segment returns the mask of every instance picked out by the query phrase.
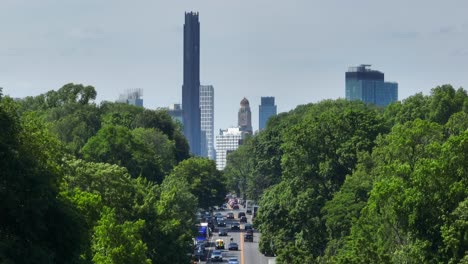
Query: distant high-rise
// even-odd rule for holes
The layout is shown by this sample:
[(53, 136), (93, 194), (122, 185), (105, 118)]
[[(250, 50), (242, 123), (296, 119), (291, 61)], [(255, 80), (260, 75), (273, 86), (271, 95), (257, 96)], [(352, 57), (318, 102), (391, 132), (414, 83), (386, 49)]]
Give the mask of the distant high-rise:
[(260, 131), (265, 129), (267, 122), (269, 118), (276, 115), (277, 113), (277, 107), (275, 104), (275, 97), (261, 97), (261, 104), (259, 107), (259, 129)]
[(166, 108), (166, 111), (167, 109), (169, 115), (175, 120), (176, 120), (182, 124), (183, 126), (183, 116), (182, 118), (183, 113), (182, 108), (180, 104), (173, 104)]
[(243, 132), (237, 127), (235, 128), (229, 128), (225, 130), (220, 130), (220, 134), (216, 136), (216, 165), (218, 170), (222, 170), (226, 167), (227, 156), (230, 152), (234, 151), (238, 148), (241, 143), (243, 136)]
[(398, 84), (393, 82), (384, 82), (384, 73), (374, 70), (368, 69), (369, 65), (363, 65), (365, 64), (355, 67), (349, 67), (348, 71), (345, 76), (346, 80), (346, 99), (351, 100), (360, 100), (366, 103), (374, 104), (380, 106), (386, 106), (389, 104), (398, 100)]
[(238, 114), (238, 125), (241, 132), (248, 133), (252, 134), (253, 129), (252, 131), (251, 115), (251, 111), (249, 103), (249, 102), (245, 97), (241, 100), (240, 104), (240, 108)]
[(118, 100), (115, 102), (130, 104), (128, 105), (133, 105), (141, 107), (143, 107), (143, 99), (141, 98), (143, 93), (143, 90), (141, 89), (127, 89), (125, 93), (120, 95)]
[(197, 156), (201, 156), (201, 138), (200, 105), (200, 71), (199, 67), (200, 63), (200, 30), (199, 17), (198, 13), (189, 12), (191, 13), (185, 13), (184, 36), (183, 76), (182, 98), (184, 133), (190, 147), (191, 153)]
[(207, 157), (213, 160), (215, 159), (214, 140), (214, 89), (212, 85), (200, 85), (200, 99), (201, 121), (201, 156)]

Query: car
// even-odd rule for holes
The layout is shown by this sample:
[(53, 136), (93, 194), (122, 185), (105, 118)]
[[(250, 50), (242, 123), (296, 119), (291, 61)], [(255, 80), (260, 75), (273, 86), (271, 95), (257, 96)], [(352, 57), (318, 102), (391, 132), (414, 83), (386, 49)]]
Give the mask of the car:
[(195, 248), (200, 248), (200, 247), (204, 250), (205, 250), (206, 242), (205, 240), (198, 240), (195, 245)]
[(228, 260), (228, 264), (239, 264), (239, 262), (237, 258), (229, 258)]
[(222, 214), (223, 213), (218, 212), (217, 213), (216, 212), (214, 216), (217, 218), (222, 217), (223, 217)]
[(238, 204), (234, 204), (232, 207), (232, 209), (237, 210), (239, 209), (239, 205)]
[(218, 235), (221, 236), (227, 236), (228, 234), (226, 229), (222, 228), (220, 229), (219, 230)]
[(244, 226), (244, 230), (253, 230), (253, 226), (250, 224), (245, 224)]
[(239, 220), (242, 216), (246, 216), (245, 212), (239, 212), (237, 218), (239, 218)]
[(247, 242), (253, 242), (253, 234), (246, 233), (245, 235), (244, 233), (244, 241)]
[(194, 258), (198, 260), (205, 261), (206, 259), (205, 248), (203, 247), (196, 247), (194, 251)]
[(251, 215), (252, 214), (252, 210), (251, 209), (247, 209), (246, 212), (246, 214)]
[(226, 218), (227, 219), (234, 219), (234, 214), (232, 212), (228, 212), (230, 213), (227, 213)]
[(228, 248), (228, 250), (238, 250), (238, 244), (234, 242), (230, 242), (232, 243), (229, 243)]
[(235, 223), (234, 222), (231, 226), (231, 230), (240, 230), (240, 228), (239, 224)]
[(217, 222), (218, 227), (226, 227), (226, 222), (223, 220)]
[(242, 216), (239, 221), (241, 223), (247, 223), (247, 217), (246, 216)]
[(213, 262), (221, 262), (223, 261), (222, 252), (219, 250), (214, 250), (211, 255), (210, 260)]
[[(212, 222), (208, 222), (208, 228), (209, 226), (210, 230), (214, 230), (215, 228), (214, 223)], [(210, 237), (212, 233), (210, 231)]]

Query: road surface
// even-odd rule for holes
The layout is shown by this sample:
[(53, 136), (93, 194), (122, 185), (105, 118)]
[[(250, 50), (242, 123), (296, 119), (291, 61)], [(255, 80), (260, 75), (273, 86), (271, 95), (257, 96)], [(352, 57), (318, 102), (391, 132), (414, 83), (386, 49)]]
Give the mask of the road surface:
[[(230, 227), (232, 223), (239, 223), (239, 219), (237, 217), (238, 212), (245, 211), (245, 209), (241, 209), (239, 210), (232, 210), (216, 211), (213, 213), (220, 212), (225, 216), (229, 212), (233, 212), (235, 217), (234, 220), (227, 219), (226, 222), (227, 226), (226, 227), (228, 231), (228, 236), (218, 237), (218, 230), (217, 226), (213, 235), (210, 240), (210, 245), (207, 249), (207, 253), (208, 261), (199, 263), (212, 263), (209, 259), (213, 250), (215, 250), (214, 246), (216, 239), (223, 239), (225, 244), (225, 250), (223, 250), (223, 263), (227, 263), (229, 258), (234, 257), (238, 259), (240, 264), (269, 264), (268, 260), (273, 258), (271, 257), (266, 257), (258, 251), (258, 245), (260, 237), (260, 233), (254, 231), (254, 238), (253, 242), (243, 242), (244, 224), (241, 224), (241, 231), (231, 231)], [(230, 238), (239, 245), (239, 251), (229, 251), (228, 246), (230, 242)], [(250, 223), (252, 223), (251, 219), (251, 215), (247, 215), (248, 221)]]

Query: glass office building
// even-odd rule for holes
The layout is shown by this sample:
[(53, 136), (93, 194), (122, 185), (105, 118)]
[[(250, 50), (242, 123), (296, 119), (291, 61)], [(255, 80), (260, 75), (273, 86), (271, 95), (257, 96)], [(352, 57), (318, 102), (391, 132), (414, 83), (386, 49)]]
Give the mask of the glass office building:
[(215, 158), (214, 141), (214, 87), (211, 85), (200, 85), (200, 102), (201, 124), (201, 156), (207, 157), (212, 160), (216, 159)]
[(360, 100), (367, 103), (385, 107), (389, 104), (398, 100), (398, 84), (394, 82), (384, 82), (384, 73), (374, 70), (369, 69), (370, 65), (363, 65), (365, 64), (355, 67), (350, 67), (346, 73), (345, 77), (346, 79), (346, 99), (351, 100)]
[(260, 131), (265, 129), (267, 122), (269, 118), (276, 115), (277, 113), (277, 107), (275, 104), (275, 97), (261, 97), (261, 104), (259, 107), (259, 129)]
[(182, 126), (183, 124), (183, 113), (181, 104), (171, 104), (168, 108), (164, 108), (163, 110), (167, 110), (169, 115), (177, 122), (179, 122)]

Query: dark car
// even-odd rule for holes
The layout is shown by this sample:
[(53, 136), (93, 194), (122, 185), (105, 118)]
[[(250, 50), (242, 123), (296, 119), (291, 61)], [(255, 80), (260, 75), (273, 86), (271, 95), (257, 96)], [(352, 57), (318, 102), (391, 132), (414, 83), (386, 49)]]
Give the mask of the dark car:
[(251, 209), (247, 209), (246, 212), (246, 214), (251, 215), (252, 214), (252, 210)]
[(231, 226), (231, 230), (240, 230), (240, 228), (239, 224), (235, 223), (234, 222)]
[(238, 244), (234, 242), (230, 242), (232, 243), (229, 243), (228, 248), (228, 250), (238, 250)]
[[(208, 227), (211, 229), (209, 230), (214, 230), (215, 228), (215, 224), (214, 226), (213, 220), (212, 222), (208, 222)], [(211, 236), (211, 231), (210, 234)]]
[(240, 219), (242, 216), (246, 216), (245, 212), (239, 212), (237, 217)]
[(253, 234), (246, 233), (245, 235), (244, 233), (244, 241), (247, 242), (253, 242)]
[(218, 227), (226, 227), (226, 222), (223, 220), (217, 222)]
[(253, 230), (253, 226), (250, 224), (245, 224), (244, 226), (244, 230)]
[(232, 212), (228, 212), (230, 213), (227, 213), (226, 218), (229, 219), (234, 219), (234, 214)]
[(200, 246), (201, 247), (196, 247), (194, 251), (194, 255), (195, 259), (203, 261), (207, 260), (206, 259), (205, 248)]
[(227, 236), (228, 234), (226, 229), (222, 228), (223, 229), (219, 229), (218, 235), (221, 236)]
[(222, 252), (219, 250), (214, 250), (211, 255), (211, 258), (210, 258), (212, 262), (221, 262), (223, 261)]
[(239, 205), (238, 204), (234, 204), (232, 207), (232, 209), (237, 210), (239, 209)]
[(247, 223), (247, 217), (246, 216), (242, 216), (239, 221), (241, 223)]

